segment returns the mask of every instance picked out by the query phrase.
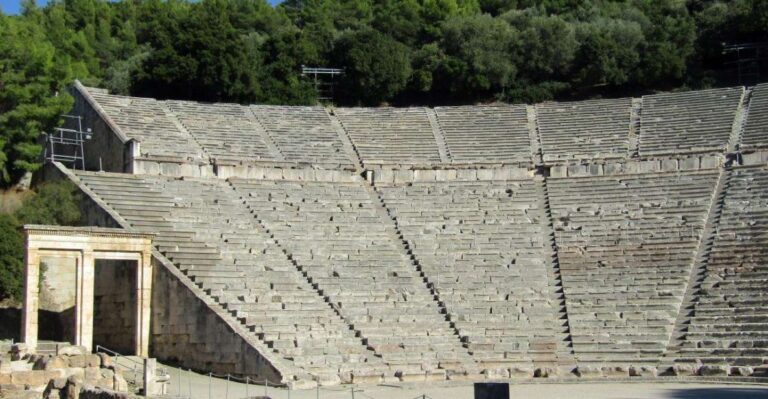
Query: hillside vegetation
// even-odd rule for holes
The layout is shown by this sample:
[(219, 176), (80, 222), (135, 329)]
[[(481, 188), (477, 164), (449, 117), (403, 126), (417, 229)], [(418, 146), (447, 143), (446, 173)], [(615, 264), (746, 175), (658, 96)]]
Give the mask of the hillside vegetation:
[(768, 3), (764, 0), (331, 0), (288, 0), (273, 9), (265, 0), (142, 1), (58, 0), (42, 8), (27, 0), (21, 16), (0, 15), (0, 179), (7, 185), (39, 167), (39, 132), (51, 129), (72, 104), (65, 87), (75, 79), (118, 93), (163, 98), (249, 103), (306, 104), (315, 102), (314, 86), (300, 75), (301, 64), (346, 68), (335, 99), (345, 105), (468, 103), (495, 101), (519, 102), (636, 94), (650, 91), (703, 87), (731, 83), (723, 73), (723, 43), (766, 41), (768, 25)]

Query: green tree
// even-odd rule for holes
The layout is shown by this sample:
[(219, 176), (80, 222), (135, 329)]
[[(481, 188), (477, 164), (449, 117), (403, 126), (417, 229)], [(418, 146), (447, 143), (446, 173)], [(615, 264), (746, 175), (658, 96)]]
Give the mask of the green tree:
[(470, 101), (476, 99), (488, 99), (499, 93), (514, 80), (517, 73), (516, 62), (520, 34), (507, 23), (486, 14), (463, 17), (457, 17), (450, 19), (443, 24), (440, 45), (445, 57), (438, 70), (440, 85), (449, 89), (450, 95)]
[(345, 76), (341, 89), (347, 102), (352, 103), (358, 102), (369, 105), (375, 105), (390, 100), (400, 91), (404, 89), (411, 75), (411, 59), (410, 50), (403, 44), (373, 29), (367, 29), (362, 31), (350, 33), (341, 37), (336, 44), (336, 64), (345, 68)]
[(20, 226), (27, 224), (76, 225), (81, 224), (81, 215), (79, 206), (80, 198), (76, 187), (68, 181), (44, 182), (36, 188), (36, 193), (25, 201), (21, 207), (12, 215), (6, 214), (0, 214), (0, 299), (11, 298), (18, 300), (22, 299), (24, 241)]
[(641, 59), (639, 51), (645, 40), (639, 23), (623, 20), (600, 17), (590, 23), (581, 23), (576, 26), (576, 38), (580, 45), (574, 61), (574, 72), (572, 79), (578, 86), (590, 88), (608, 85), (618, 86), (628, 83), (637, 70)]
[(60, 115), (70, 109), (72, 103), (70, 97), (64, 92), (64, 82), (69, 82), (73, 79), (68, 58), (58, 56), (53, 45), (48, 42), (39, 25), (24, 19), (4, 16), (0, 16), (0, 37), (4, 38), (0, 43), (0, 146), (2, 150), (0, 157), (0, 177), (5, 184), (13, 182), (26, 172), (35, 171), (40, 165), (39, 155), (42, 148), (38, 140), (42, 132), (49, 131), (60, 122)]

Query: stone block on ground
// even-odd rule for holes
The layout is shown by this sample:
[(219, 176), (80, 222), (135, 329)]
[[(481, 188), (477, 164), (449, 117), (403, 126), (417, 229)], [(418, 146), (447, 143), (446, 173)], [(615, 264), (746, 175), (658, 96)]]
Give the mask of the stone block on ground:
[(722, 365), (704, 364), (699, 369), (699, 376), (728, 376), (729, 367), (726, 365)]
[(83, 346), (67, 345), (69, 346), (62, 346), (58, 348), (58, 354), (64, 356), (86, 355), (90, 352)]
[(633, 366), (629, 368), (629, 375), (632, 377), (657, 377), (657, 368), (652, 366)]
[(582, 378), (593, 378), (602, 377), (602, 370), (598, 367), (593, 366), (579, 365), (576, 370), (576, 375)]

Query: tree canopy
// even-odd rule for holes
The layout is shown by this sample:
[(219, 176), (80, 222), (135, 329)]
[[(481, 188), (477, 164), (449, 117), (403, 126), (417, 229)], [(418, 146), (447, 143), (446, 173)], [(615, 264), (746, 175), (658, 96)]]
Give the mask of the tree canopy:
[(38, 8), (32, 0), (26, 0), (21, 16), (0, 15), (0, 178), (6, 184), (39, 167), (39, 133), (53, 128), (72, 103), (64, 88), (76, 78), (119, 94), (205, 101), (284, 104), (312, 104), (318, 98), (311, 81), (301, 76), (301, 65), (345, 68), (334, 101), (344, 105), (477, 103), (494, 101), (523, 102), (641, 94), (645, 92), (733, 84), (724, 63), (723, 46), (734, 42), (768, 42), (768, 1), (757, 0), (288, 0), (274, 8), (264, 0), (120, 0), (59, 0)]

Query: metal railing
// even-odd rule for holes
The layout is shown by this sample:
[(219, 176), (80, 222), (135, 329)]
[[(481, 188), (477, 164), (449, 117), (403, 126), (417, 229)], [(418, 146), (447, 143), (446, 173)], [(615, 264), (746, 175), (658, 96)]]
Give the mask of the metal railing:
[[(129, 356), (123, 355), (115, 351), (100, 345), (95, 345), (95, 353), (105, 353), (111, 356), (114, 364), (123, 370), (123, 377), (137, 388), (143, 390), (147, 395), (147, 388), (145, 385), (145, 376), (147, 372), (145, 368), (145, 363)], [(170, 375), (167, 369), (158, 366), (155, 371), (155, 382), (166, 384), (170, 382)]]
[[(312, 394), (304, 391), (297, 396), (297, 392), (275, 384), (266, 379), (254, 379), (248, 376), (242, 377), (229, 374), (203, 373), (198, 373), (190, 369), (178, 368), (171, 373), (173, 378), (166, 398), (191, 399), (249, 399), (255, 396), (276, 399), (290, 399), (294, 396), (307, 397)], [(390, 399), (392, 395), (386, 392), (368, 392), (360, 386), (335, 386), (323, 387), (318, 385), (308, 392), (314, 391), (314, 399)], [(426, 394), (420, 394), (408, 399), (434, 399)]]

